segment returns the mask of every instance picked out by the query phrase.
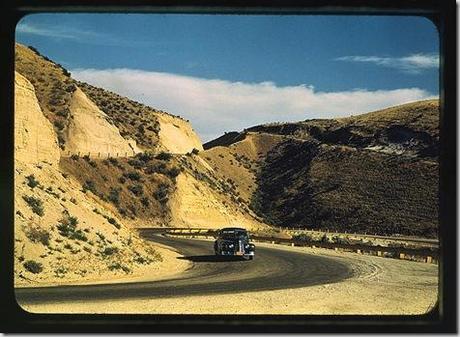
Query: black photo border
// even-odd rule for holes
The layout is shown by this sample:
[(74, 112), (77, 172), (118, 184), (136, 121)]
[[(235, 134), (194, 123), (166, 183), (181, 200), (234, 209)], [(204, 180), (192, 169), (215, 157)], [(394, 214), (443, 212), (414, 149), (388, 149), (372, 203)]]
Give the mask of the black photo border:
[[(85, 0), (7, 0), (1, 4), (0, 36), (2, 55), (0, 62), (1, 99), (0, 184), (0, 261), (0, 332), (65, 332), (69, 333), (92, 332), (189, 332), (213, 333), (257, 332), (261, 333), (286, 332), (342, 333), (359, 332), (391, 333), (395, 332), (426, 333), (457, 332), (457, 320), (457, 185), (457, 18), (455, 1), (417, 0), (268, 0), (264, 1), (244, 0), (211, 1), (206, 0)], [(152, 315), (126, 314), (32, 314), (22, 310), (15, 300), (13, 279), (14, 225), (14, 97), (14, 48), (16, 23), (26, 14), (42, 12), (124, 12), (151, 13), (286, 14), (383, 15), (415, 15), (427, 17), (437, 26), (440, 39), (440, 152), (439, 215), (440, 225), (439, 298), (437, 306), (430, 312), (424, 315), (405, 316), (391, 315), (380, 316), (372, 315)]]

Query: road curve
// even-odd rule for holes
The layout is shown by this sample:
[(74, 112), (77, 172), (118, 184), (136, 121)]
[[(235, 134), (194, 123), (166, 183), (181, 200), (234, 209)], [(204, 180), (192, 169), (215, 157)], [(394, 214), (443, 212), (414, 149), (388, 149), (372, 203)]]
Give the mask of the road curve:
[(194, 295), (246, 292), (293, 288), (336, 282), (352, 276), (351, 268), (347, 265), (332, 258), (273, 248), (263, 247), (256, 247), (256, 254), (255, 259), (251, 261), (218, 258), (213, 255), (212, 242), (208, 241), (166, 237), (146, 234), (146, 239), (175, 248), (184, 258), (192, 262), (191, 267), (178, 277), (159, 281), (89, 285), (30, 288), (16, 288), (16, 298), (20, 304), (55, 303), (73, 301), (88, 301), (118, 299), (180, 297)]

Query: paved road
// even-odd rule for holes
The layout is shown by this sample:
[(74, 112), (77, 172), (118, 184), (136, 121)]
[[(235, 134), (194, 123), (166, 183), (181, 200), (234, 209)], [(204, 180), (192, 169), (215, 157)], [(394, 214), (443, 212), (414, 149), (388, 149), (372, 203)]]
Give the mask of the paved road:
[(310, 255), (303, 253), (265, 247), (256, 247), (256, 255), (254, 260), (250, 261), (218, 258), (214, 256), (212, 242), (208, 241), (166, 237), (150, 234), (146, 234), (146, 239), (173, 247), (187, 259), (192, 262), (191, 268), (187, 270), (179, 277), (172, 279), (150, 282), (141, 282), (118, 284), (49, 287), (43, 288), (21, 288), (16, 290), (16, 296), (19, 302), (32, 304), (37, 303), (117, 299), (129, 298), (178, 297), (191, 295), (229, 293), (294, 288), (335, 282), (352, 276), (351, 269), (345, 264), (326, 257)]

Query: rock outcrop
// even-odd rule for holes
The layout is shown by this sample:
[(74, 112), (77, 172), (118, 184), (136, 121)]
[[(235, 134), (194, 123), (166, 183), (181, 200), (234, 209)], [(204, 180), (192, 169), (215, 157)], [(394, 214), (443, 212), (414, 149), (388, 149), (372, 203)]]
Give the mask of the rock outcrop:
[(15, 160), (23, 163), (34, 164), (44, 161), (56, 165), (59, 161), (59, 149), (54, 131), (49, 121), (43, 114), (38, 102), (33, 85), (23, 76), (15, 71)]
[(71, 118), (67, 138), (66, 149), (66, 153), (76, 154), (80, 153), (82, 155), (89, 154), (93, 157), (122, 156), (129, 156), (134, 154), (140, 152), (134, 140), (127, 140), (121, 136), (118, 128), (107, 121), (107, 115), (102, 112), (78, 87), (73, 94), (70, 106)]
[(190, 123), (179, 118), (164, 113), (162, 114), (158, 114), (158, 121), (160, 125), (159, 138), (160, 145), (164, 148), (165, 151), (177, 154), (184, 154), (193, 150), (194, 148), (201, 151), (203, 148), (202, 144), (198, 136), (192, 128)]

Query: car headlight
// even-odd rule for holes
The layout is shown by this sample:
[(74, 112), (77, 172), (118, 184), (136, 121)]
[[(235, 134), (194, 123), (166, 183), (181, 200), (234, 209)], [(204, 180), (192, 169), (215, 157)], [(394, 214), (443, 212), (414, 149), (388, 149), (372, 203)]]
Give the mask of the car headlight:
[(235, 246), (233, 244), (229, 244), (228, 246), (229, 248), (233, 248)]

